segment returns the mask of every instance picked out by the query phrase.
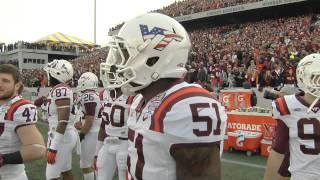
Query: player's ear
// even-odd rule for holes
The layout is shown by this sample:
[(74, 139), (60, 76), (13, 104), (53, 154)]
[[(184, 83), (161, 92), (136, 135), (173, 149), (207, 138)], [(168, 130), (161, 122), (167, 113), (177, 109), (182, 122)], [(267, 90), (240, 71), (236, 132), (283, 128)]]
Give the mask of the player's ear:
[(24, 88), (24, 86), (22, 82), (21, 81), (15, 84), (15, 88), (18, 95), (19, 93), (19, 96), (22, 92)]

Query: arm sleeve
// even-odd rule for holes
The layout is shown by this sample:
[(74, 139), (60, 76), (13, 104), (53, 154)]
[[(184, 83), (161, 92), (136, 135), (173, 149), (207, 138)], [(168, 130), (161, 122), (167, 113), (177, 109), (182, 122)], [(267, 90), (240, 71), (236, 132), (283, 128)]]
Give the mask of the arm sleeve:
[(287, 126), (280, 120), (276, 120), (278, 121), (272, 143), (272, 149), (277, 152), (281, 154), (285, 154), (288, 149), (289, 141), (289, 130)]
[[(89, 115), (94, 116), (96, 115), (96, 109), (98, 105), (99, 102), (100, 104), (100, 99), (98, 95), (94, 93), (85, 93), (81, 95), (81, 103), (84, 110), (85, 115)], [(98, 109), (100, 107), (99, 105)]]
[(285, 156), (281, 165), (278, 171), (279, 174), (284, 177), (290, 177), (291, 175), (290, 171), (288, 169), (290, 165), (290, 155), (289, 148), (285, 154)]
[[(164, 126), (164, 133), (176, 138), (176, 143), (199, 143), (218, 142), (222, 140), (225, 129), (227, 117), (223, 107), (220, 104), (220, 103), (211, 98), (195, 96), (184, 99), (178, 102), (167, 112), (163, 122)], [(218, 128), (221, 131), (217, 131)]]
[(282, 116), (281, 117), (280, 113), (276, 107), (274, 100), (272, 103), (272, 108), (273, 118), (277, 120), (277, 124), (274, 135), (272, 145), (272, 149), (281, 154), (284, 154), (286, 151), (288, 147), (289, 141), (289, 129), (285, 123), (281, 120)]
[(85, 112), (85, 114), (90, 116), (94, 116), (95, 114), (95, 112), (97, 104), (96, 102), (89, 102), (84, 104), (86, 114)]
[(37, 115), (37, 111), (36, 106), (35, 106), (31, 104), (27, 104), (20, 106), (14, 113), (13, 118), (15, 119), (13, 119), (15, 126), (15, 131), (20, 127), (36, 123), (38, 119)]
[(61, 100), (70, 99), (70, 102), (72, 105), (73, 101), (73, 93), (71, 89), (67, 87), (63, 86), (61, 87), (59, 87), (55, 89), (50, 93), (52, 93), (52, 97), (56, 100), (55, 101)]

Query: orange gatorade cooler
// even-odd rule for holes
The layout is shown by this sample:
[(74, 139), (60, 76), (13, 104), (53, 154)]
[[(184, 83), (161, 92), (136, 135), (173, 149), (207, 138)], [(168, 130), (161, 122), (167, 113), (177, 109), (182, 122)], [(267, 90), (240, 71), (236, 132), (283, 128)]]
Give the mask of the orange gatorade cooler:
[(262, 139), (261, 144), (261, 156), (268, 157), (269, 153), (271, 149), (271, 147), (272, 141), (270, 140)]
[(252, 151), (257, 151), (255, 150), (259, 149), (260, 145), (260, 141), (262, 136), (262, 133), (256, 132), (248, 132), (248, 130), (245, 136), (245, 146), (247, 150)]
[(239, 130), (231, 132), (228, 132), (228, 143), (229, 147), (231, 147), (237, 150), (241, 150), (244, 151), (246, 150), (244, 144), (244, 132)]
[(222, 105), (225, 106), (226, 110), (229, 111), (242, 108), (248, 108), (252, 106), (251, 104), (251, 100), (252, 90), (244, 89), (227, 89), (225, 90), (221, 90), (219, 96), (219, 100)]
[(228, 132), (228, 141), (229, 147), (231, 147), (237, 150), (247, 151), (251, 151), (256, 152), (260, 147), (260, 142), (262, 134), (263, 133), (256, 132), (244, 131), (239, 130), (232, 132)]

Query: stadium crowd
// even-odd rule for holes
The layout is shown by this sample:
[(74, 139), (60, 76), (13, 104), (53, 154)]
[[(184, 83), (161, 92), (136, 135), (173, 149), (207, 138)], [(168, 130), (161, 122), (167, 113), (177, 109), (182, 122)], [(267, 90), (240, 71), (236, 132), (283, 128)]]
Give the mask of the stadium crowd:
[(251, 85), (259, 88), (266, 86), (278, 87), (284, 84), (295, 84), (295, 67), (300, 59), (311, 53), (319, 52), (320, 48), (319, 44), (320, 40), (319, 28), (310, 31), (310, 24), (308, 16), (296, 16), (298, 17), (282, 18), (249, 23), (199, 29), (194, 30), (190, 32), (193, 45), (191, 56), (191, 60), (188, 65), (189, 71), (188, 80), (191, 82), (198, 82), (202, 84), (209, 84), (214, 87), (219, 86), (242, 86), (243, 81), (250, 82)]
[(182, 1), (176, 1), (168, 6), (161, 9), (154, 11), (157, 12), (162, 13), (170, 16), (173, 17), (181, 16), (196, 13), (211, 10), (228, 7), (233, 6), (250, 3), (254, 2), (263, 1), (261, 0), (204, 0), (200, 1), (196, 0), (184, 0)]
[[(287, 84), (296, 85), (295, 72), (295, 68), (299, 60), (310, 53), (319, 52), (320, 48), (320, 29), (312, 27), (310, 15), (300, 15), (302, 16), (271, 19), (241, 24), (236, 24), (214, 27), (209, 27), (195, 28), (189, 31), (192, 42), (192, 50), (190, 54), (190, 59), (187, 65), (188, 73), (186, 77), (187, 81), (199, 83), (210, 89), (219, 89), (225, 87), (237, 87), (242, 86), (243, 82), (249, 82), (251, 86), (256, 87), (260, 89), (266, 86), (277, 87)], [(204, 0), (200, 1), (194, 0), (182, 0), (161, 9), (154, 11), (166, 14), (170, 16), (179, 16), (214, 9), (261, 1), (262, 0)], [(99, 66), (100, 62), (104, 61), (107, 55), (107, 49), (101, 48), (71, 61), (76, 70), (74, 78), (74, 85), (82, 73), (89, 71), (99, 75)], [(44, 86), (44, 72), (37, 70), (24, 70), (24, 83), (28, 86)], [(21, 42), (22, 46), (26, 48), (37, 49), (49, 48), (45, 44)], [(52, 50), (59, 50), (74, 51), (73, 47), (50, 45)], [(17, 48), (19, 44), (8, 44), (6, 48), (0, 48), (10, 50)], [(113, 30), (119, 29), (123, 23), (112, 29)]]
[(80, 52), (88, 51), (89, 48), (89, 51), (91, 47), (82, 46), (74, 45), (70, 44), (70, 45), (55, 43), (39, 43), (35, 42), (33, 43), (21, 41), (19, 41), (12, 44), (4, 45), (6, 44), (0, 44), (0, 53), (5, 52), (9, 52), (19, 48), (24, 49), (46, 50), (58, 51), (71, 52), (76, 52), (77, 48), (78, 48)]
[[(190, 56), (190, 60), (187, 66), (189, 72), (186, 77), (189, 82), (196, 82), (205, 86), (211, 89), (219, 87), (235, 87), (242, 86), (242, 82), (248, 82), (254, 87), (261, 88), (265, 86), (277, 87), (286, 84), (290, 84), (294, 85), (296, 83), (295, 74), (295, 67), (298, 61), (306, 55), (320, 50), (320, 29), (317, 28), (310, 31), (309, 15), (293, 17), (273, 19), (247, 23), (215, 27), (207, 27), (190, 31), (190, 35), (193, 47)], [(107, 55), (107, 49), (103, 48), (77, 58), (71, 61), (76, 70), (74, 79), (75, 83), (82, 73), (89, 71), (99, 75), (99, 63), (103, 61)], [(43, 73), (32, 70), (25, 73), (24, 79), (27, 86), (41, 84)]]
[[(200, 0), (202, 1), (196, 0), (184, 0), (180, 1), (176, 1), (173, 3), (161, 9), (158, 9), (151, 12), (157, 12), (165, 14), (172, 17), (176, 17), (195, 13), (212, 10), (216, 9), (229, 7), (244, 4), (262, 1), (263, 0)], [(109, 31), (114, 31), (121, 28), (124, 23), (121, 23), (109, 29)]]
[[(71, 60), (71, 62), (75, 70), (74, 76), (73, 79), (73, 86), (76, 86), (78, 80), (82, 73), (87, 72), (92, 72), (98, 76), (99, 76), (99, 67), (100, 63), (104, 61), (106, 59), (108, 51), (107, 52), (106, 48), (100, 48), (102, 49), (97, 49), (92, 52), (88, 52), (87, 54)], [(35, 69), (31, 70), (25, 69), (22, 72), (24, 76), (23, 77), (23, 81), (25, 86), (30, 87), (45, 87), (47, 83), (46, 74), (43, 70)]]

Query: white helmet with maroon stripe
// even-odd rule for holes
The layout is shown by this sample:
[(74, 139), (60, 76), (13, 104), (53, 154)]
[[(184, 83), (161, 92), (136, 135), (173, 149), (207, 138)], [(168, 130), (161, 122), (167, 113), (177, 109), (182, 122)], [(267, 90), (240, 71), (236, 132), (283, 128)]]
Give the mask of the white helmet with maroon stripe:
[(296, 70), (297, 81), (299, 88), (303, 90), (306, 93), (308, 93), (316, 97), (320, 97), (320, 54), (310, 54), (302, 59), (299, 63)]
[[(49, 76), (49, 75), (58, 80), (59, 82), (64, 83), (68, 82), (69, 81), (73, 78), (74, 71), (71, 63), (65, 60), (61, 59), (60, 60), (56, 59), (51, 62), (48, 63), (44, 68), (48, 75), (48, 80), (50, 79)], [(50, 85), (50, 82), (49, 83)]]
[(308, 113), (310, 112), (313, 107), (317, 104), (320, 98), (320, 54), (314, 53), (316, 54), (311, 54), (303, 58), (299, 63), (296, 70), (297, 81), (299, 88), (305, 92), (306, 93), (310, 94), (315, 97), (315, 99), (311, 105), (309, 106)]
[(90, 72), (85, 72), (87, 73), (83, 73), (80, 77), (78, 81), (77, 91), (78, 89), (78, 91), (82, 91), (90, 89), (96, 89), (98, 88), (98, 84), (99, 82), (98, 78), (94, 73)]
[(154, 13), (149, 13), (137, 17), (124, 24), (117, 36), (113, 37), (109, 44), (109, 54), (105, 63), (101, 63), (100, 68), (100, 76), (105, 88), (117, 88), (121, 87), (123, 93), (129, 95), (133, 94), (137, 91), (142, 89), (161, 78), (183, 78), (186, 72), (185, 65), (187, 61), (188, 55), (191, 45), (191, 43), (187, 32), (181, 24), (171, 17), (162, 14)]

